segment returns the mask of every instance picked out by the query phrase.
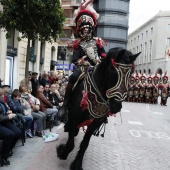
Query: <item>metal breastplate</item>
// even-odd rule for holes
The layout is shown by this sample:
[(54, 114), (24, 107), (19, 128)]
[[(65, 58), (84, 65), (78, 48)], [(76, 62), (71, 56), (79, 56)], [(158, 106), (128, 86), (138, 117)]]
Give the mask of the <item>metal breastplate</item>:
[(89, 59), (93, 61), (95, 64), (98, 59), (99, 61), (99, 58), (97, 50), (96, 41), (92, 39), (93, 40), (87, 41), (82, 41), (81, 40), (80, 45)]

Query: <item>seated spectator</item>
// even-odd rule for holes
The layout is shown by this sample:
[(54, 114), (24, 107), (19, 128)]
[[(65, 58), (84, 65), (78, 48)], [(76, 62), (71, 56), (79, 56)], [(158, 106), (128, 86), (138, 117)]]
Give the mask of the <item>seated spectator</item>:
[(35, 134), (37, 136), (42, 137), (44, 134), (44, 130), (46, 127), (46, 115), (42, 112), (40, 110), (40, 103), (39, 99), (36, 98), (32, 95), (27, 92), (27, 88), (25, 86), (21, 86), (20, 85), (19, 90), (21, 94), (21, 99), (20, 97), (21, 105), (24, 106), (24, 113), (26, 116), (31, 115), (33, 116), (33, 118), (36, 122), (38, 126), (36, 131)]
[(31, 79), (32, 78), (31, 74), (28, 74), (28, 76), (20, 82), (20, 86), (26, 86), (29, 93), (31, 93), (32, 92), (32, 88)]
[(63, 100), (62, 96), (61, 98), (59, 91), (58, 93), (58, 89), (59, 85), (57, 84), (52, 84), (50, 90), (49, 100), (52, 105), (55, 106), (59, 109), (59, 102), (60, 104)]
[(53, 106), (44, 95), (43, 93), (44, 89), (42, 85), (39, 85), (37, 91), (37, 97), (40, 101), (40, 110), (46, 114), (47, 115), (52, 115), (51, 117), (51, 121), (54, 122), (55, 125), (59, 125), (57, 123), (57, 117), (58, 109), (54, 108), (53, 107)]
[(10, 165), (10, 163), (8, 159), (9, 156), (12, 156), (13, 153), (12, 150), (14, 147), (17, 141), (21, 135), (21, 133), (20, 129), (15, 126), (15, 125), (10, 122), (16, 115), (9, 111), (4, 103), (3, 99), (4, 95), (4, 93), (3, 89), (0, 88), (0, 140), (3, 140), (1, 153), (2, 159), (1, 165)]
[(19, 114), (18, 113), (22, 114), (24, 119), (26, 123), (25, 124), (25, 136), (27, 136), (31, 138), (33, 137), (31, 130), (33, 120), (33, 116), (31, 114), (27, 115), (24, 115), (24, 106), (21, 105), (20, 96), (21, 98), (21, 96), (18, 89), (16, 89), (12, 92), (11, 96), (11, 100), (9, 104), (9, 106), (13, 113)]
[[(8, 101), (10, 98), (10, 86), (8, 85), (2, 85), (1, 87), (4, 91), (4, 102), (6, 103), (10, 101)], [(8, 107), (8, 106), (7, 105), (7, 107)]]

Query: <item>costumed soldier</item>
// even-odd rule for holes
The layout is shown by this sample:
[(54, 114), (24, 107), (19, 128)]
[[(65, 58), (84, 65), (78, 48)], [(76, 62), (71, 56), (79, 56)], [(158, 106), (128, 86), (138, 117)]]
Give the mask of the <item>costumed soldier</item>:
[(146, 81), (146, 77), (145, 73), (142, 73), (140, 77), (140, 83), (139, 96), (139, 102), (144, 102), (145, 100), (145, 95)]
[(146, 99), (146, 103), (150, 103), (152, 100), (152, 90), (153, 86), (152, 81), (153, 75), (151, 74), (150, 73), (147, 77), (146, 91), (145, 93)]
[(127, 99), (128, 102), (132, 102), (133, 100), (133, 98), (134, 92), (133, 92), (135, 84), (135, 79), (134, 75), (132, 75), (129, 80), (129, 86), (128, 90)]
[(169, 97), (170, 85), (168, 82), (168, 77), (169, 77), (166, 71), (162, 76), (162, 83), (160, 83), (159, 87), (161, 90), (161, 103), (159, 104), (166, 106), (168, 95)]
[(140, 101), (139, 100), (139, 95), (140, 81), (140, 72), (139, 74), (136, 70), (135, 76), (134, 74), (135, 80), (134, 93), (133, 101), (136, 102)]
[(159, 85), (160, 75), (157, 73), (155, 73), (154, 77), (153, 75), (153, 79), (152, 88), (153, 86), (152, 92), (153, 96), (152, 97), (152, 101), (155, 105), (156, 104), (158, 103), (159, 91)]
[(66, 116), (66, 109), (68, 101), (74, 85), (77, 81), (82, 73), (82, 72), (86, 71), (89, 66), (94, 66), (99, 63), (102, 58), (107, 56), (106, 55), (104, 48), (105, 43), (101, 38), (97, 38), (93, 37), (95, 27), (96, 27), (97, 23), (97, 19), (99, 15), (92, 7), (92, 0), (89, 1), (85, 1), (81, 3), (79, 8), (76, 10), (74, 14), (75, 18), (74, 20), (76, 24), (76, 32), (79, 39), (78, 39), (72, 43), (73, 51), (73, 56), (72, 61), (75, 65), (75, 67), (74, 72), (70, 75), (68, 84), (66, 90), (63, 105), (59, 111), (59, 116), (62, 118)]

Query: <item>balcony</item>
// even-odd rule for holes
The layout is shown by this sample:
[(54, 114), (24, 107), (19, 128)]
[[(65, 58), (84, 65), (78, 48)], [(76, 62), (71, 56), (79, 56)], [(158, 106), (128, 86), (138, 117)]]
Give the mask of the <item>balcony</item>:
[(80, 5), (82, 1), (80, 0), (72, 0), (71, 2), (71, 6), (75, 7), (79, 7), (79, 5)]
[(67, 18), (65, 24), (63, 25), (68, 26), (75, 26), (74, 19), (72, 18)]

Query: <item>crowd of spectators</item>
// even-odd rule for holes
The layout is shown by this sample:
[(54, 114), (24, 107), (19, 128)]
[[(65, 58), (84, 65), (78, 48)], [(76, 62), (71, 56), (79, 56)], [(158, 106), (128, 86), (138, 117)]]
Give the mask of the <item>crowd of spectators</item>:
[(35, 136), (42, 137), (45, 133), (47, 126), (47, 117), (51, 116), (50, 117), (50, 121), (54, 126), (58, 126), (60, 123), (58, 115), (58, 111), (63, 102), (65, 91), (68, 81), (68, 75), (57, 75), (53, 70), (48, 73), (44, 72), (38, 76), (38, 73), (34, 72), (29, 72), (26, 78), (21, 81), (18, 89), (14, 89), (10, 94), (10, 85), (2, 85), (2, 81), (0, 78), (0, 136), (0, 140), (2, 140), (2, 148), (0, 152), (0, 161), (1, 165), (10, 165), (9, 157), (13, 155), (13, 149), (17, 141), (22, 135), (22, 130), (17, 125), (13, 123), (13, 119), (18, 115), (22, 116), (24, 123), (25, 137), (33, 138)]

